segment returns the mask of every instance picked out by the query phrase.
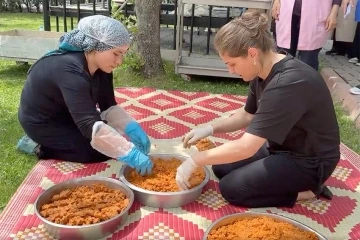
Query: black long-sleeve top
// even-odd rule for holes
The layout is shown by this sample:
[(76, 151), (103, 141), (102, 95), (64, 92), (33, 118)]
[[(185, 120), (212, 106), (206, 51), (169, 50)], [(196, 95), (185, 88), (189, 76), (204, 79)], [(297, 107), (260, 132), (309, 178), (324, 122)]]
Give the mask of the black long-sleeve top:
[(102, 112), (111, 106), (116, 105), (113, 86), (113, 75), (99, 70), (98, 69), (92, 77), (89, 72), (85, 55), (80, 51), (75, 53), (69, 53), (47, 57), (35, 64), (32, 70), (28, 75), (21, 96), (19, 112), (19, 119), (22, 124), (31, 127), (40, 127), (46, 131), (60, 131), (64, 128), (73, 128), (77, 127), (84, 136), (91, 140), (92, 128), (96, 121), (101, 121), (100, 114), (96, 109), (97, 105)]

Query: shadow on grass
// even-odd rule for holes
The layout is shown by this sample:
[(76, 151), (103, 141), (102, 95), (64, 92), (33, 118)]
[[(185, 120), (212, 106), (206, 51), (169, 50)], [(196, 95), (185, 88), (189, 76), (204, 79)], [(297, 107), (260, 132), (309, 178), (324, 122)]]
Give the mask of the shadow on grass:
[(10, 60), (9, 63), (5, 66), (7, 67), (1, 67), (1, 64), (0, 67), (0, 79), (7, 80), (9, 79), (7, 78), (24, 78), (24, 80), (25, 80), (27, 73), (31, 65), (19, 64), (11, 64)]

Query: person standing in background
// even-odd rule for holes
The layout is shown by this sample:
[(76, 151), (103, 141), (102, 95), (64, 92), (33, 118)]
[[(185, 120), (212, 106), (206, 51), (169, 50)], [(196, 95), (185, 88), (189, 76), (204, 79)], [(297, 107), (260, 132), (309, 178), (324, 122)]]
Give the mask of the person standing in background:
[[(334, 31), (334, 37), (333, 46), (331, 50), (326, 52), (327, 55), (344, 55), (342, 56), (348, 55), (349, 58), (353, 58), (353, 53), (351, 52), (352, 42), (353, 42), (357, 23), (354, 21), (355, 13), (355, 9), (353, 6), (345, 17), (346, 8), (345, 11), (339, 11), (339, 13), (337, 19), (337, 25), (335, 30)], [(355, 6), (358, 0), (353, 0), (354, 4)], [(346, 4), (347, 0), (342, 2)]]
[(353, 0), (343, 0), (342, 6), (343, 12), (345, 12), (347, 8), (347, 7), (349, 3), (353, 9), (356, 5), (355, 14), (355, 23), (357, 24), (354, 38), (353, 38), (351, 51), (349, 55), (349, 61), (350, 63), (354, 63), (358, 66), (360, 66), (360, 1)]
[(317, 70), (319, 66), (318, 55), (320, 51), (325, 44), (329, 37), (329, 34), (336, 26), (338, 11), (341, 4), (341, 0), (325, 0), (321, 1), (305, 0), (274, 0), (272, 15), (276, 22), (276, 40), (278, 48), (285, 51), (294, 56), (296, 56), (296, 52), (299, 51), (299, 59)]
[[(353, 40), (350, 56), (349, 62), (352, 63), (357, 64), (355, 65), (360, 66), (360, 2), (359, 0), (356, 4), (355, 15), (355, 22), (357, 22), (357, 28), (356, 26), (355, 36)], [(355, 6), (355, 0), (343, 0), (342, 5), (342, 9), (345, 14), (349, 4), (353, 9)], [(356, 85), (358, 86), (355, 86), (350, 89), (350, 93), (357, 95), (360, 95), (360, 85)]]

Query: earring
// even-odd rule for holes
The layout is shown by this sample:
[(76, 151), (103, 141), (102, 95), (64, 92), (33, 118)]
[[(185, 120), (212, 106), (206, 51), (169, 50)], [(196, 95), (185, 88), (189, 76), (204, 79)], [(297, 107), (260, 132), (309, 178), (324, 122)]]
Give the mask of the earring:
[(256, 63), (256, 60), (254, 60), (253, 64), (255, 67)]

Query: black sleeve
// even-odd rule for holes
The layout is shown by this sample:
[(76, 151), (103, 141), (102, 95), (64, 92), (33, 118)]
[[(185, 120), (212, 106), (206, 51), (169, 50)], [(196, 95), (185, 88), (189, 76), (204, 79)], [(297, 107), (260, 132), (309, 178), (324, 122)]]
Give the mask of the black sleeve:
[(291, 86), (291, 84), (275, 85), (265, 89), (260, 100), (258, 109), (251, 123), (246, 130), (247, 132), (266, 139), (277, 143), (281, 145), (290, 131), (306, 111), (306, 103), (304, 99), (296, 88), (296, 86)]
[(84, 136), (91, 140), (92, 130), (93, 126), (96, 121), (101, 121), (100, 113), (96, 109), (91, 96), (91, 92), (90, 77), (83, 73), (79, 72), (73, 68), (68, 68), (64, 67), (66, 68), (62, 71), (61, 78), (57, 81), (65, 103), (75, 123), (81, 132)]
[(337, 5), (341, 6), (342, 0), (333, 0), (333, 5)]
[(244, 108), (246, 112), (251, 114), (255, 114), (257, 110), (257, 102), (255, 93), (256, 91), (254, 81), (250, 83), (248, 94), (247, 100)]
[(113, 81), (113, 73), (103, 73), (102, 78), (101, 80), (100, 78), (100, 86), (98, 102), (100, 110), (103, 111), (107, 110), (108, 108), (112, 106), (117, 105), (117, 103), (115, 99)]

